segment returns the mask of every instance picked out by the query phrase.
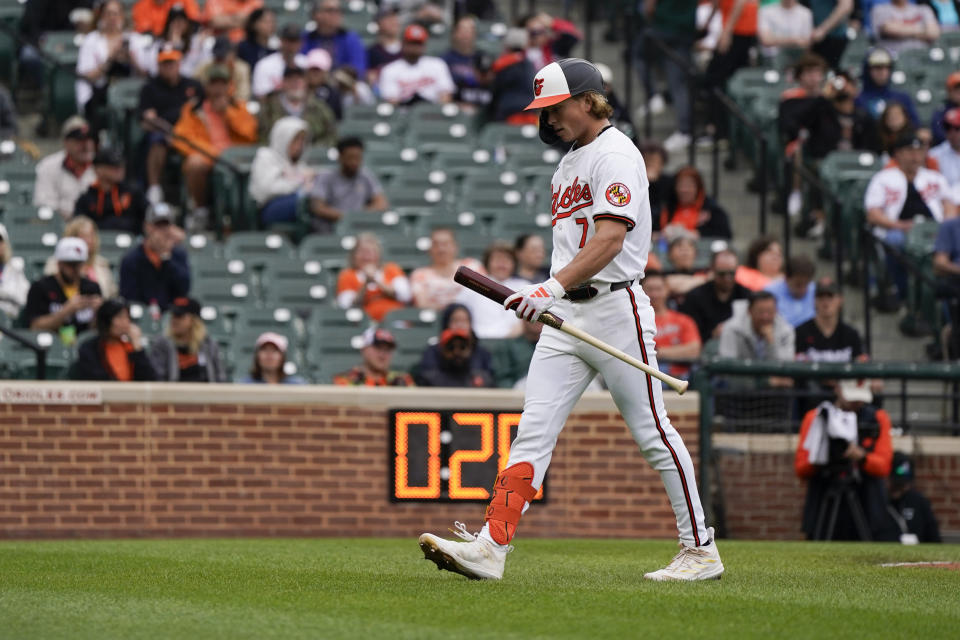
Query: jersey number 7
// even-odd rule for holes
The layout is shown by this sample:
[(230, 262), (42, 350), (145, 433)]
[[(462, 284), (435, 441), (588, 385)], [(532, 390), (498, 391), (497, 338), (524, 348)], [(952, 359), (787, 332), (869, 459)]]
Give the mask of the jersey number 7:
[(576, 218), (575, 221), (577, 225), (582, 225), (582, 234), (581, 239), (579, 244), (579, 248), (583, 248), (586, 242), (587, 236), (588, 227), (586, 218)]

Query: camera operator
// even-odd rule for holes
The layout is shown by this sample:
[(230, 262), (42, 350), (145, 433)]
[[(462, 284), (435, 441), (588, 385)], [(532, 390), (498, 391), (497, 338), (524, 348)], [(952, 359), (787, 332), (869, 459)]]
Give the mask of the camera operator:
[[(808, 480), (808, 489), (803, 512), (802, 527), (809, 539), (856, 540), (865, 538), (857, 526), (857, 511), (862, 511), (868, 535), (874, 539), (883, 539), (882, 531), (888, 524), (884, 480), (890, 472), (892, 460), (891, 420), (886, 411), (869, 405), (874, 400), (867, 381), (846, 380), (838, 384), (835, 402), (826, 401), (806, 414), (802, 424), (794, 464), (798, 477)], [(836, 522), (832, 531), (822, 531), (822, 525), (830, 518), (821, 518), (831, 499), (841, 500), (845, 496), (853, 496), (857, 504), (841, 504), (836, 513)]]

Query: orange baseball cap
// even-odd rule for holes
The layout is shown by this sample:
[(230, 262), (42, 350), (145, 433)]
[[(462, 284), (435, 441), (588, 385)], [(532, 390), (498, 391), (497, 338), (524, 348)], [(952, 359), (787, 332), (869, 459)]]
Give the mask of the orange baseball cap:
[(955, 71), (948, 76), (946, 80), (946, 85), (947, 89), (951, 89), (957, 86), (960, 82), (960, 71)]
[(468, 330), (462, 329), (445, 329), (440, 336), (440, 344), (445, 345), (455, 338), (460, 338), (469, 342), (471, 338), (471, 334)]
[(158, 51), (157, 58), (157, 62), (160, 63), (170, 61), (178, 61), (182, 59), (183, 55), (181, 51), (175, 47), (169, 46), (165, 46)]
[(410, 24), (404, 29), (403, 36), (404, 41), (423, 43), (427, 41), (429, 37), (429, 34), (425, 28), (418, 24)]

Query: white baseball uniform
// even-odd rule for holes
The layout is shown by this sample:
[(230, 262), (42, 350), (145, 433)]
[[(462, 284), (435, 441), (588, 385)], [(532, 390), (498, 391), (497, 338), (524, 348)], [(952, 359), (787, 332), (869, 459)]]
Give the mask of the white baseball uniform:
[[(621, 251), (589, 283), (600, 291), (595, 298), (578, 302), (560, 299), (549, 311), (657, 369), (654, 341), (656, 329), (654, 312), (638, 281), (643, 278), (651, 237), (651, 215), (644, 159), (626, 135), (609, 126), (590, 144), (574, 149), (562, 158), (551, 182), (553, 229), (552, 276), (568, 264), (594, 234), (597, 220), (610, 219), (625, 223), (628, 229)], [(507, 466), (527, 461), (534, 467), (533, 487), (541, 487), (558, 437), (572, 408), (598, 372), (602, 374), (622, 415), (647, 461), (660, 473), (678, 522), (679, 538), (688, 545), (702, 545), (709, 541), (690, 455), (666, 414), (659, 381), (614, 357), (545, 325), (529, 368), (523, 413)], [(610, 291), (610, 284), (632, 281), (632, 285)]]

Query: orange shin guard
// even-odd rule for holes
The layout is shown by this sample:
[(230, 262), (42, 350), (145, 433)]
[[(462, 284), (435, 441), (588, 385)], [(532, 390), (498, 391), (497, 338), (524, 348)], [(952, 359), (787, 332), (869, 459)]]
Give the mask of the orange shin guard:
[(499, 544), (508, 544), (515, 533), (525, 505), (535, 497), (537, 489), (532, 486), (534, 471), (532, 464), (524, 461), (506, 468), (499, 474), (495, 482), (492, 500), (486, 511), (485, 519), (489, 527), (490, 536)]

